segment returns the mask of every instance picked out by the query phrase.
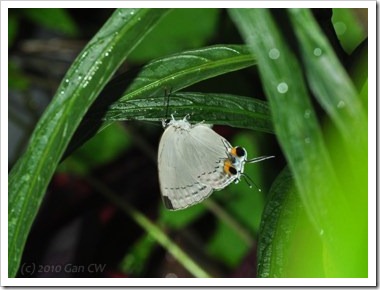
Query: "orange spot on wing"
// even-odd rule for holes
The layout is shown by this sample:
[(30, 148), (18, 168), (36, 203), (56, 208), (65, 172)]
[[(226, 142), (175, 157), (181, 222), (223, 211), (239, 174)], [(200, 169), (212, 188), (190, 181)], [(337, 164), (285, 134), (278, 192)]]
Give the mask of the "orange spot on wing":
[(226, 159), (224, 162), (224, 168), (223, 168), (225, 173), (231, 176), (237, 174), (237, 171), (235, 167), (234, 167), (229, 159)]
[(231, 155), (236, 156), (237, 156), (236, 149), (236, 147), (232, 147), (234, 148), (231, 148)]
[(231, 165), (232, 167), (231, 161), (227, 159), (227, 160), (224, 161), (224, 166), (223, 168), (225, 173), (229, 175), (231, 175), (230, 170)]

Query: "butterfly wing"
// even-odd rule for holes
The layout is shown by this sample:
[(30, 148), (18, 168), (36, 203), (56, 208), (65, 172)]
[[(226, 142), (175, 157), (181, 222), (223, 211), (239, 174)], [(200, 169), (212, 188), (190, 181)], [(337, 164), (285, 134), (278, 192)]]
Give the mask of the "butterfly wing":
[(191, 144), (187, 143), (190, 137), (190, 129), (188, 130), (171, 125), (167, 128), (162, 136), (159, 146), (158, 155), (158, 167), (161, 193), (164, 204), (168, 209), (175, 210), (182, 209), (198, 203), (205, 199), (212, 193), (213, 189), (212, 187), (201, 183), (191, 174), (194, 169), (188, 166), (189, 161), (182, 152), (186, 151), (189, 152), (194, 149)]
[(213, 191), (222, 189), (235, 180), (235, 177), (229, 174), (224, 171), (224, 162), (228, 156), (227, 153), (231, 146), (229, 142), (210, 128), (210, 126), (202, 124), (192, 126), (183, 120), (174, 122), (166, 129), (161, 139), (158, 154), (158, 167), (161, 193), (165, 206), (169, 209), (176, 210), (185, 208), (198, 203), (210, 196)]
[(192, 143), (190, 147), (197, 148), (196, 153), (192, 152), (186, 152), (187, 154), (183, 158), (190, 160), (195, 160), (191, 162), (193, 176), (202, 184), (210, 186), (215, 190), (219, 190), (224, 188), (232, 182), (236, 178), (224, 171), (224, 163), (227, 157), (228, 157), (227, 152), (231, 148), (231, 144), (224, 138), (218, 134), (208, 126), (201, 124), (196, 124), (190, 132), (189, 142)]

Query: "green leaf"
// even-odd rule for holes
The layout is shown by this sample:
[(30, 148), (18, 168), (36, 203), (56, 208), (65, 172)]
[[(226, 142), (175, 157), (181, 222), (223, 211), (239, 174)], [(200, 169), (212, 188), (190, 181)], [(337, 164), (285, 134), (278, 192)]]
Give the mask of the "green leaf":
[(137, 120), (160, 121), (163, 119), (170, 118), (170, 114), (174, 114), (174, 118), (182, 118), (188, 114), (191, 122), (203, 122), (212, 124), (227, 125), (234, 127), (247, 128), (259, 131), (273, 133), (269, 108), (266, 102), (251, 98), (240, 96), (226, 94), (204, 93), (184, 92), (180, 93), (169, 94), (169, 105), (165, 104), (165, 97), (161, 96), (153, 98), (135, 99), (124, 101), (120, 101), (111, 106), (105, 117), (105, 121), (112, 120)]
[[(206, 79), (251, 66), (255, 64), (255, 58), (244, 45), (217, 45), (183, 52), (175, 54), (152, 61), (143, 67), (138, 74), (134, 72), (122, 74), (115, 78), (105, 89), (84, 120), (77, 132), (65, 155), (67, 155), (85, 142), (93, 135), (109, 126), (115, 120), (119, 120), (133, 119), (131, 115), (127, 116), (123, 119), (123, 107), (129, 100), (140, 99), (129, 103), (137, 107), (142, 106), (142, 110), (134, 110), (131, 112), (137, 114), (136, 119), (142, 120), (145, 115), (149, 115), (151, 120), (159, 120), (166, 116), (163, 113), (166, 109), (160, 111), (165, 102), (165, 90), (174, 92)], [(121, 117), (116, 116), (116, 114), (107, 115), (103, 124), (102, 117), (107, 114), (112, 103), (119, 99), (112, 107), (114, 111), (120, 105), (121, 109), (117, 112)], [(186, 111), (184, 115), (192, 112)], [(170, 106), (174, 103), (171, 101)], [(151, 109), (153, 113), (149, 113)], [(124, 114), (128, 115), (128, 111)], [(157, 107), (159, 104), (161, 108)]]
[[(366, 115), (354, 86), (351, 80), (337, 58), (328, 41), (317, 24), (310, 11), (306, 9), (289, 9), (294, 28), (301, 45), (302, 54), (309, 83), (317, 99), (329, 115), (348, 145), (358, 152), (364, 148), (367, 139), (366, 120)], [(352, 160), (355, 165), (357, 160)], [(351, 153), (348, 157), (352, 157)]]
[(10, 172), (8, 185), (9, 193), (8, 233), (9, 278), (16, 275), (25, 243), (30, 229), (44, 195), (45, 191), (62, 155), (79, 123), (90, 106), (108, 81), (129, 53), (150, 30), (157, 21), (165, 14), (165, 10), (157, 9), (120, 9), (115, 11), (108, 21), (89, 43), (75, 61), (63, 80), (52, 101), (39, 121), (30, 139), (29, 144), (25, 152), (20, 158)]
[[(348, 202), (344, 195), (323, 139), (322, 133), (311, 103), (300, 66), (294, 55), (289, 49), (284, 38), (279, 32), (268, 10), (260, 9), (232, 9), (230, 13), (241, 33), (257, 57), (259, 70), (266, 94), (269, 99), (275, 131), (295, 179), (297, 188), (302, 202), (316, 232), (323, 234), (324, 251), (329, 258), (328, 270), (326, 274), (329, 277), (346, 277), (354, 274), (354, 266), (351, 268), (344, 266), (350, 263), (350, 255), (342, 245), (349, 238), (347, 234), (350, 228), (351, 214)], [(298, 25), (307, 25), (305, 22)], [(314, 30), (307, 33), (313, 34)]]
[[(360, 9), (344, 8), (334, 8), (332, 20), (334, 28), (342, 46), (347, 53), (351, 54), (354, 49), (364, 40), (366, 36), (365, 31), (365, 27), (363, 27), (359, 21), (358, 17), (361, 13)], [(362, 15), (362, 17), (367, 17), (369, 16)]]
[(277, 177), (270, 190), (267, 203), (263, 212), (259, 235), (258, 248), (258, 276), (264, 278), (278, 278), (301, 277), (307, 278), (316, 277), (324, 277), (323, 258), (321, 251), (322, 246), (320, 233), (316, 232), (310, 222), (297, 192), (292, 175), (287, 166)]
[(125, 101), (131, 99), (151, 96), (162, 95), (165, 88), (169, 88), (174, 92), (198, 82), (219, 75), (251, 66), (256, 63), (256, 58), (251, 54), (246, 46), (240, 45), (216, 45), (208, 47), (182, 52), (158, 59), (147, 64), (135, 79), (119, 101)]
[(297, 195), (296, 191), (290, 170), (287, 168), (277, 177), (270, 190), (267, 203), (263, 212), (259, 235), (258, 248), (258, 276), (263, 278), (272, 277), (287, 277), (284, 273), (286, 271), (287, 261), (289, 257), (289, 250), (291, 235), (293, 233), (298, 217), (297, 213), (302, 205)]
[[(303, 9), (289, 9), (291, 19), (301, 46), (302, 55), (305, 63), (306, 73), (311, 88), (317, 99), (329, 115), (336, 128), (334, 129), (332, 123), (326, 126), (327, 143), (333, 157), (335, 170), (338, 176), (348, 202), (349, 220), (344, 221), (350, 227), (345, 227), (340, 236), (336, 236), (335, 240), (341, 243), (340, 250), (346, 259), (339, 263), (344, 270), (356, 276), (366, 276), (365, 270), (367, 263), (367, 241), (360, 239), (346, 239), (354, 233), (367, 232), (368, 202), (367, 204), (368, 189), (368, 127), (366, 113), (362, 105), (368, 98), (368, 94), (361, 101), (353, 83), (342, 66), (337, 59), (330, 45), (322, 32), (319, 28), (309, 10)], [(344, 209), (334, 207), (337, 217), (345, 215)], [(354, 267), (347, 266), (348, 260), (352, 262), (357, 261)], [(341, 136), (342, 141), (337, 138), (337, 131)], [(355, 212), (354, 217), (350, 212)]]

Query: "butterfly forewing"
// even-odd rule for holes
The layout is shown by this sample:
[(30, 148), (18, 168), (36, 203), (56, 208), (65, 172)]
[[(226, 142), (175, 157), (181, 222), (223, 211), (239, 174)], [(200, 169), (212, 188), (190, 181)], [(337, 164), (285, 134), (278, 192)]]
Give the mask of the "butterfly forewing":
[[(188, 152), (191, 152), (191, 147), (189, 130), (181, 130), (173, 126), (169, 126), (165, 131), (161, 139), (158, 154), (158, 166), (161, 191), (164, 202), (167, 208), (175, 210), (184, 208), (200, 202), (209, 196), (212, 192), (213, 188), (207, 185), (201, 183), (195, 178), (193, 173), (194, 169), (192, 166), (189, 166)], [(196, 160), (197, 156), (194, 156), (194, 160)]]

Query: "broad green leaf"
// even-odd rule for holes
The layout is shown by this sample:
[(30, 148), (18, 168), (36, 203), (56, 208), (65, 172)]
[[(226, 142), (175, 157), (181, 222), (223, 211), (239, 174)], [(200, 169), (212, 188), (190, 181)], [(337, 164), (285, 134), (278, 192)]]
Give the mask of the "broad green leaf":
[(193, 84), (212, 77), (251, 66), (256, 63), (256, 59), (244, 45), (217, 45), (193, 50), (186, 51), (155, 60), (146, 65), (134, 80), (125, 93), (119, 100), (122, 101), (143, 97), (162, 96), (165, 88), (175, 92)]
[(321, 255), (321, 239), (320, 234), (315, 231), (308, 218), (297, 192), (292, 175), (287, 166), (279, 175), (274, 182), (270, 190), (268, 198), (262, 217), (259, 235), (258, 250), (258, 277), (267, 278), (279, 278), (302, 277), (306, 278), (317, 277), (324, 277), (323, 262), (323, 255)]
[[(135, 119), (141, 119), (148, 114), (151, 120), (159, 120), (165, 116), (158, 106), (159, 105), (163, 106), (165, 102), (165, 92), (175, 92), (198, 82), (229, 72), (234, 71), (254, 65), (256, 61), (245, 45), (217, 45), (208, 47), (182, 52), (158, 59), (151, 62), (146, 65), (137, 73), (133, 71), (122, 74), (117, 77), (106, 87), (97, 101), (87, 114), (69, 146), (65, 156), (80, 146), (96, 133), (104, 129), (108, 126), (115, 120), (123, 120), (114, 115), (107, 115), (104, 124), (102, 119), (107, 113), (110, 106), (114, 103), (113, 108), (117, 108), (120, 104), (121, 109), (129, 100), (140, 99), (129, 103), (136, 107), (142, 106), (141, 110), (132, 110), (137, 115)], [(122, 110), (117, 110), (119, 114), (123, 115)], [(193, 112), (183, 112), (190, 115)], [(128, 118), (133, 119), (130, 114)], [(151, 109), (153, 113), (149, 113)]]
[(285, 269), (287, 265), (291, 235), (294, 230), (297, 220), (297, 212), (302, 205), (299, 201), (291, 174), (290, 169), (285, 169), (277, 178), (271, 187), (267, 203), (263, 212), (259, 235), (258, 250), (258, 276), (263, 278), (270, 277), (285, 277)]
[[(342, 277), (351, 276), (351, 272), (342, 266), (350, 262), (348, 254), (341, 246), (342, 240), (349, 238), (347, 234), (350, 211), (347, 201), (343, 193), (330, 159), (314, 110), (311, 104), (300, 66), (276, 27), (268, 10), (264, 9), (231, 9), (230, 13), (241, 33), (257, 57), (259, 70), (266, 94), (269, 99), (275, 131), (295, 179), (299, 194), (306, 211), (314, 226), (316, 232), (323, 234), (324, 251), (329, 258), (329, 277)], [(336, 211), (338, 204), (340, 211)]]
[[(251, 98), (240, 96), (224, 94), (198, 93), (188, 92), (178, 93), (171, 94), (167, 97), (162, 95), (154, 98), (135, 99), (120, 101), (111, 106), (106, 115), (104, 120), (136, 120), (159, 121), (169, 118), (172, 113), (174, 118), (182, 118), (189, 114), (189, 121), (194, 122), (202, 122), (223, 125), (228, 125), (234, 127), (247, 128), (259, 131), (268, 132), (273, 132), (269, 108), (266, 102)], [(169, 104), (165, 104), (168, 99)]]
[[(336, 237), (342, 243), (341, 250), (345, 252), (351, 261), (357, 261), (352, 270), (342, 263), (346, 271), (352, 271), (353, 275), (365, 276), (364, 270), (368, 262), (366, 249), (368, 244), (366, 239), (355, 239), (345, 240), (354, 233), (358, 234), (367, 231), (368, 204), (367, 200), (368, 192), (368, 131), (367, 116), (355, 87), (343, 67), (337, 59), (327, 40), (315, 21), (309, 10), (303, 9), (289, 9), (291, 19), (301, 46), (302, 55), (305, 63), (306, 73), (311, 88), (319, 102), (330, 116), (337, 129), (333, 129), (331, 125), (327, 126), (329, 148), (335, 147), (333, 153), (334, 166), (344, 190), (350, 212), (355, 212), (354, 216), (350, 214), (351, 219), (344, 221), (351, 225), (342, 236)], [(342, 136), (342, 140), (338, 142), (336, 131)], [(336, 213), (344, 215), (339, 207), (335, 209)], [(365, 95), (364, 102), (369, 97)]]
[[(330, 45), (309, 10), (305, 9), (290, 9), (289, 12), (298, 38), (301, 45), (301, 49), (307, 75), (310, 86), (319, 102), (330, 116), (345, 140), (345, 144), (349, 145), (350, 149), (354, 149), (356, 152), (361, 151), (366, 146), (365, 141), (367, 138), (367, 118), (355, 88), (351, 80), (335, 55)], [(353, 154), (348, 154), (349, 159)], [(354, 165), (358, 160), (353, 160)]]
[(67, 145), (85, 113), (113, 74), (129, 53), (150, 30), (159, 19), (165, 14), (165, 10), (157, 9), (117, 9), (107, 22), (88, 44), (74, 62), (58, 89), (56, 94), (39, 121), (31, 137), (25, 153), (21, 156), (9, 174), (8, 233), (8, 246), (9, 250), (8, 273), (9, 277), (14, 277), (17, 272), (23, 250), (28, 234), (41, 202), (48, 184)]

